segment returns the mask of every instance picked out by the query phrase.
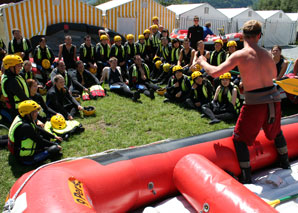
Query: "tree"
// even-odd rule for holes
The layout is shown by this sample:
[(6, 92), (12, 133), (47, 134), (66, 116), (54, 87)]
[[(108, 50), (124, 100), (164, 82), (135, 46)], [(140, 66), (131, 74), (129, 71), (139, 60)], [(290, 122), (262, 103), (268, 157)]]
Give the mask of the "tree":
[(298, 0), (259, 0), (257, 3), (256, 1), (253, 7), (256, 10), (282, 10), (285, 12), (298, 12)]

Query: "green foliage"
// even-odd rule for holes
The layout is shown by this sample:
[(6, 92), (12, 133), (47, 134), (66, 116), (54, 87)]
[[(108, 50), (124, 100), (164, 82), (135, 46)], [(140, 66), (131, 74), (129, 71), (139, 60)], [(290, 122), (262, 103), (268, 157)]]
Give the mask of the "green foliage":
[(259, 0), (257, 3), (256, 1), (253, 7), (256, 10), (282, 10), (285, 12), (298, 12), (298, 0)]
[(218, 1), (210, 0), (190, 0), (186, 1), (178, 0), (159, 0), (158, 2), (162, 4), (167, 6), (173, 4), (190, 3), (208, 3), (214, 7), (217, 8), (232, 8), (247, 7), (253, 5), (253, 0), (216, 0)]

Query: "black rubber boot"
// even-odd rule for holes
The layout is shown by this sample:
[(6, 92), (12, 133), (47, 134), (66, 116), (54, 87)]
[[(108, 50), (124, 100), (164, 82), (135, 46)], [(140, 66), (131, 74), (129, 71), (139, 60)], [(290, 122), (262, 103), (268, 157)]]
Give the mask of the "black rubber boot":
[(239, 182), (241, 182), (243, 184), (251, 184), (252, 182), (251, 172), (251, 168), (250, 167), (248, 168), (241, 168), (241, 174), (239, 178)]
[(282, 130), (277, 136), (275, 139), (275, 146), (277, 150), (278, 154), (279, 162), (279, 166), (284, 169), (290, 169), (290, 165), (288, 157), (288, 153), (286, 141), (283, 135)]

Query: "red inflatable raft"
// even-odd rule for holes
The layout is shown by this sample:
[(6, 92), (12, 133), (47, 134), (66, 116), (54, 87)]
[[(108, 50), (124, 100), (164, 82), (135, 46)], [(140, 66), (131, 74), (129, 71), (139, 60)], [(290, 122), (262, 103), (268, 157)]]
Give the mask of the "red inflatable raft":
[[(181, 193), (197, 211), (210, 212), (224, 212), (223, 207), (230, 212), (277, 212), (272, 207), (227, 174), (224, 170), (239, 175), (240, 171), (231, 136), (234, 129), (230, 128), (192, 137), (123, 150), (115, 151), (111, 153), (47, 165), (37, 171), (26, 173), (11, 188), (6, 208), (12, 208), (18, 212), (127, 212), (169, 196)], [(272, 164), (277, 160), (277, 153), (273, 141), (268, 141), (261, 131), (253, 146), (249, 147), (252, 169), (256, 170)], [(298, 157), (298, 115), (282, 120), (282, 129), (288, 144), (289, 158)]]

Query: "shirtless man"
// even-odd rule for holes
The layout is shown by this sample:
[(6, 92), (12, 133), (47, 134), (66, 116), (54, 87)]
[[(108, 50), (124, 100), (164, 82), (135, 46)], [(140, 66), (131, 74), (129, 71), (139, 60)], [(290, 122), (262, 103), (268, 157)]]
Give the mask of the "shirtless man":
[(241, 172), (240, 181), (243, 183), (251, 183), (251, 171), (248, 147), (252, 145), (262, 127), (267, 138), (275, 141), (275, 145), (278, 153), (280, 166), (285, 169), (289, 169), (287, 145), (280, 126), (281, 115), (280, 96), (273, 83), (272, 79), (275, 78), (277, 72), (275, 64), (270, 55), (266, 50), (258, 46), (258, 42), (262, 35), (261, 28), (261, 23), (255, 20), (252, 20), (245, 23), (243, 28), (244, 40), (244, 48), (234, 53), (223, 63), (218, 66), (212, 66), (206, 62), (206, 59), (203, 55), (199, 57), (198, 62), (207, 72), (210, 75), (215, 78), (237, 66), (238, 66), (244, 87), (245, 103), (242, 108), (236, 125), (234, 130), (233, 139), (234, 144), (240, 166)]

